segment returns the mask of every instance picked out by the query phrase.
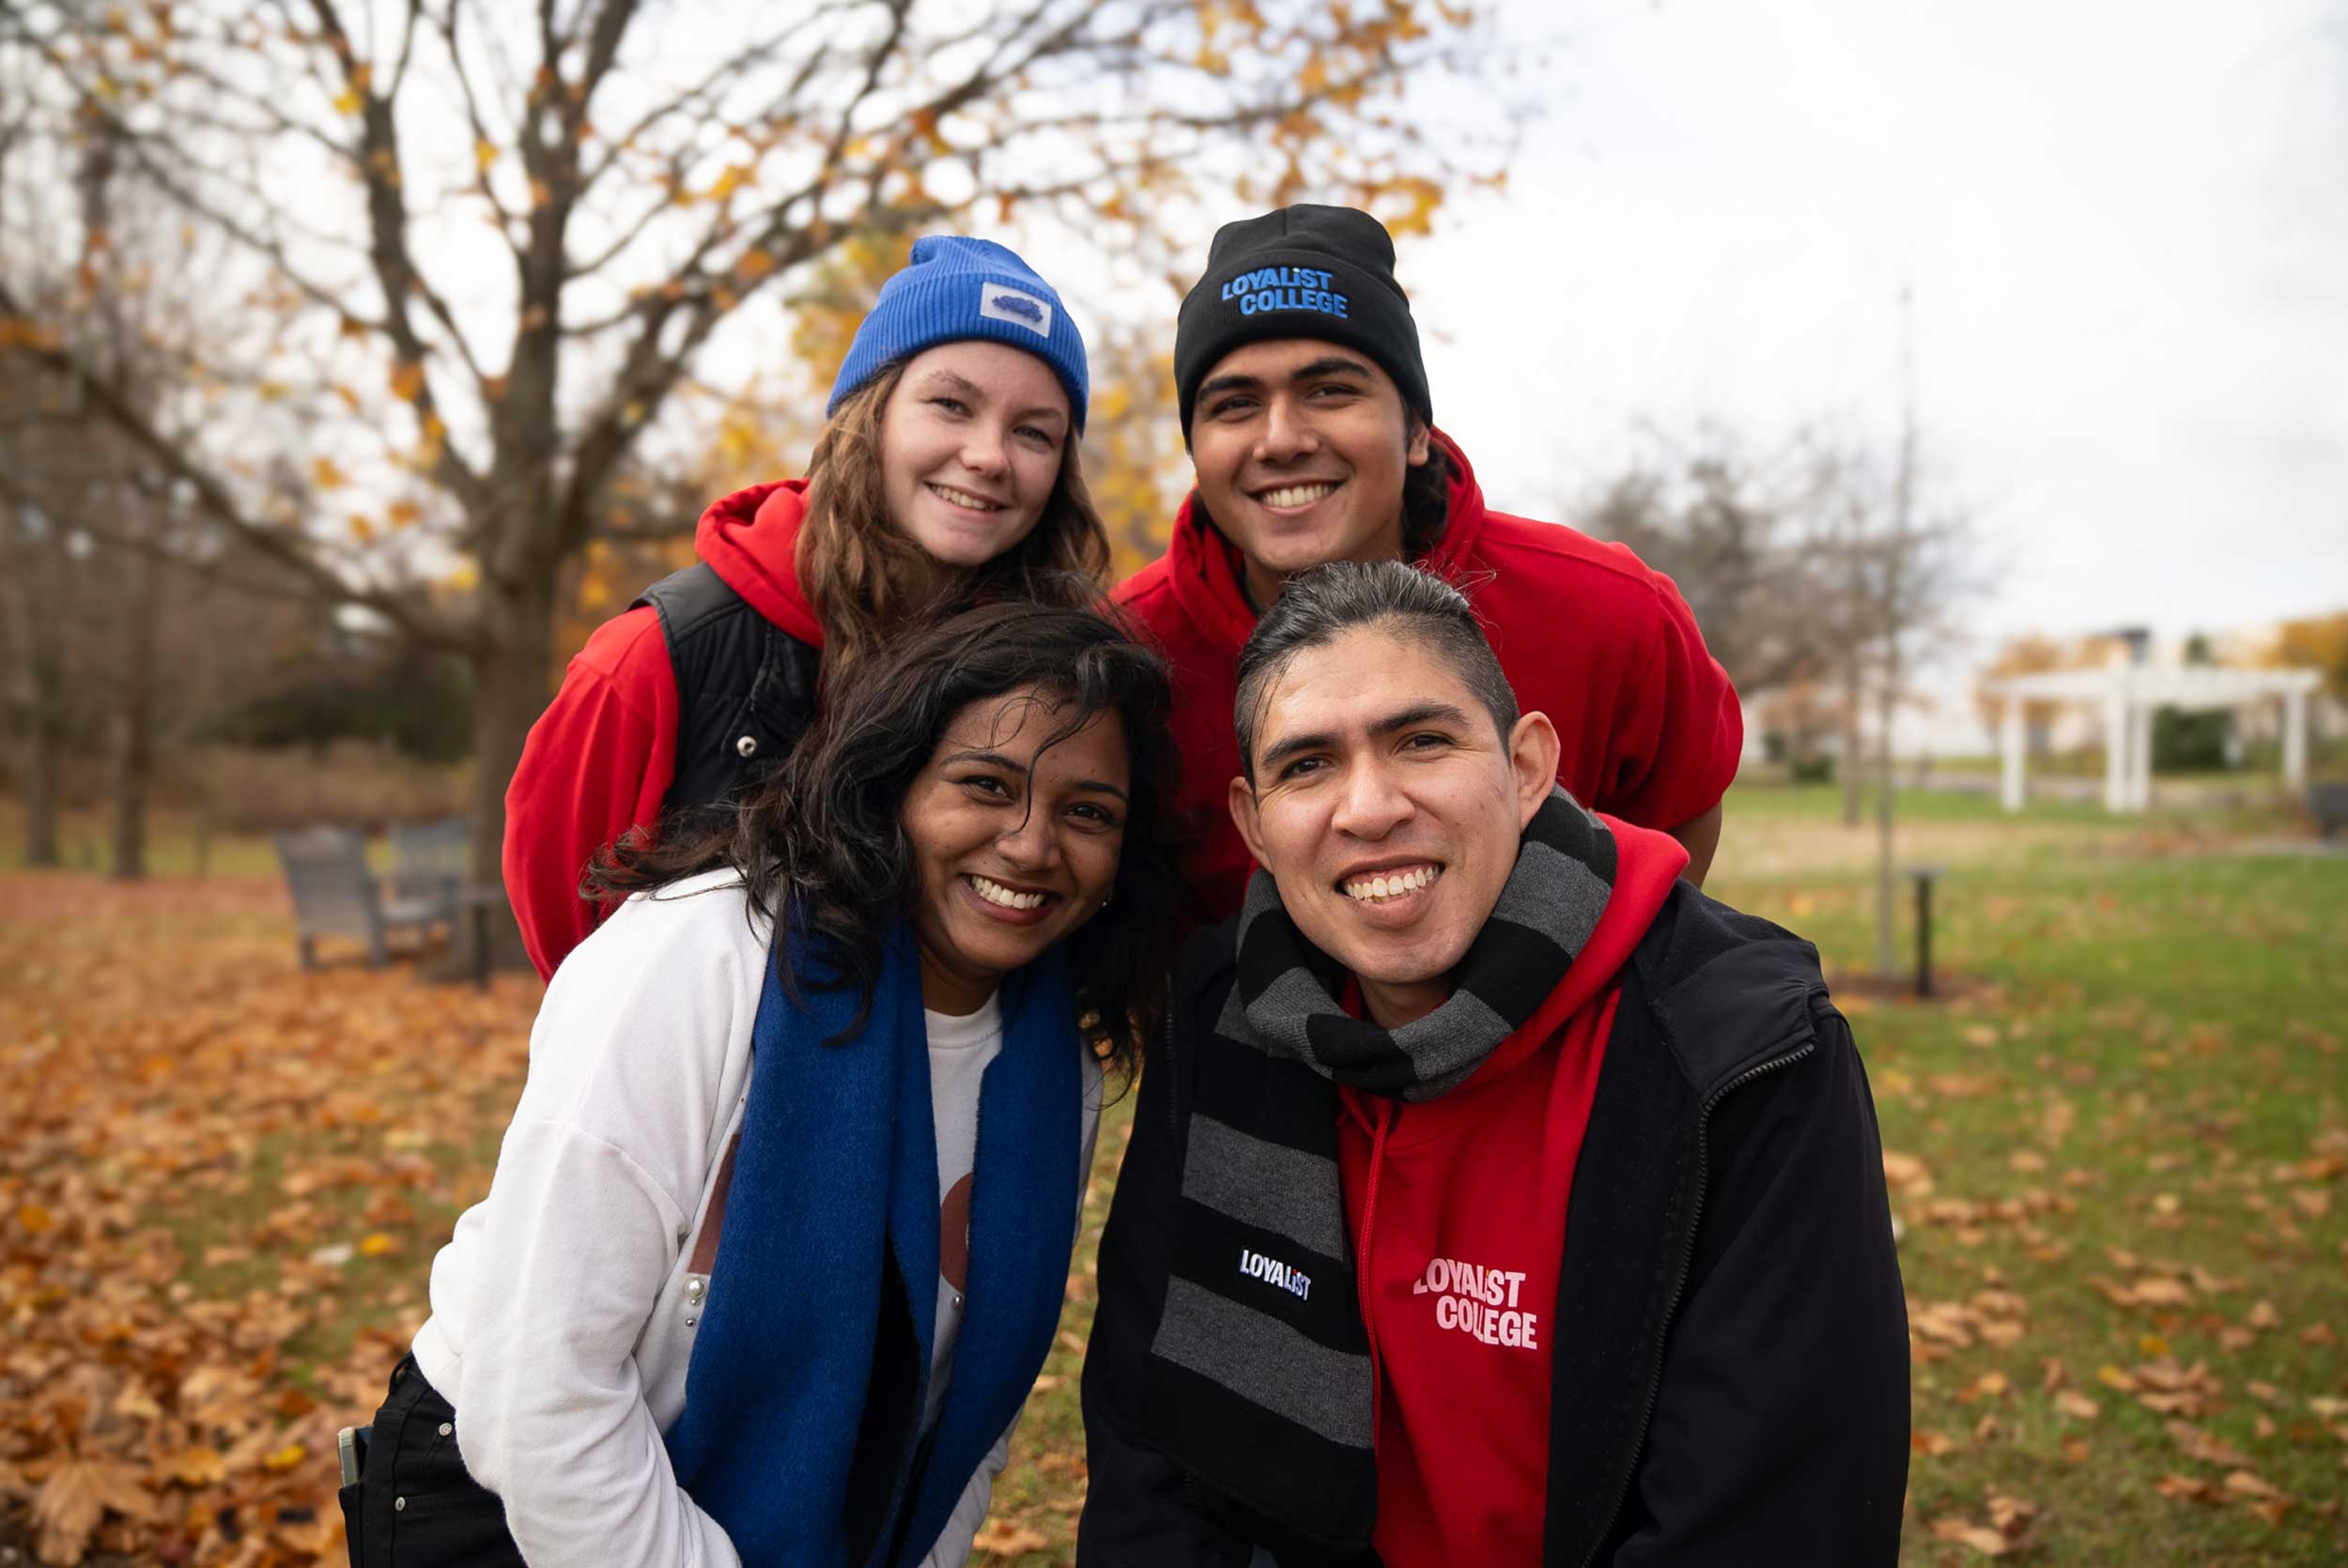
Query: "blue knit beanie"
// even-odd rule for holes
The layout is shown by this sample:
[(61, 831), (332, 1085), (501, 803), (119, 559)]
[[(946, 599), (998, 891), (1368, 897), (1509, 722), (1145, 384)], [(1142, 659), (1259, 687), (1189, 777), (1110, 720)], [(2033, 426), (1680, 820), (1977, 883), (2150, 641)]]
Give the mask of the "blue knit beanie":
[(942, 344), (978, 338), (1002, 342), (1038, 356), (1052, 369), (1068, 394), (1074, 428), (1081, 435), (1086, 423), (1089, 384), (1086, 346), (1056, 292), (1012, 250), (994, 241), (957, 236), (927, 236), (915, 242), (909, 265), (884, 283), (874, 308), (860, 323), (831, 392), (826, 416), (885, 366)]

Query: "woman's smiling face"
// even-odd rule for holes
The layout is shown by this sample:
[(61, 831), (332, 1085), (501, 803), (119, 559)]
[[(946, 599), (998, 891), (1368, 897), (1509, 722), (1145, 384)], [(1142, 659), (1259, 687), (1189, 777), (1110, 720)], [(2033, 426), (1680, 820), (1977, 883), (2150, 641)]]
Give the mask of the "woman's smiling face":
[(1067, 718), (1061, 699), (1032, 685), (967, 704), (947, 726), (930, 758), (906, 792), (901, 815), (915, 871), (914, 920), (925, 1005), (933, 1010), (963, 1015), (983, 1005), (1003, 976), (1029, 963), (1097, 914), (1110, 893), (1119, 867), (1130, 783), (1129, 751), (1122, 720), (1114, 710), (1097, 715), (1073, 734), (1058, 737)]
[(1050, 368), (1038, 357), (1004, 344), (970, 339), (932, 347), (908, 361), (884, 409), (879, 452), (885, 497), (893, 525), (935, 562), (962, 569), (980, 566), (1019, 545), (1033, 530), (1058, 481), (1071, 425), (1067, 394)]

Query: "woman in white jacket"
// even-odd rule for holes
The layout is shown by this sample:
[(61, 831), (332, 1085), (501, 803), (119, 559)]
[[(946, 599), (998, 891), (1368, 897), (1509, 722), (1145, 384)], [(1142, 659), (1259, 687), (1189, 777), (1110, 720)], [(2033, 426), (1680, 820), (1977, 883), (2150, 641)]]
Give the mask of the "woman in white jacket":
[(533, 1034), (530, 1072), (487, 1199), (465, 1214), (431, 1270), (431, 1311), (375, 1421), (362, 1480), (344, 1491), (356, 1564), (960, 1565), (985, 1511), (1013, 1419), (1051, 1345), (1091, 1149), (1105, 1060), (1123, 1071), (1161, 1016), (1163, 953), (1173, 904), (1166, 672), (1104, 613), (999, 603), (953, 617), (881, 654), (727, 832), (623, 844), (595, 873), (624, 903), (555, 975)]

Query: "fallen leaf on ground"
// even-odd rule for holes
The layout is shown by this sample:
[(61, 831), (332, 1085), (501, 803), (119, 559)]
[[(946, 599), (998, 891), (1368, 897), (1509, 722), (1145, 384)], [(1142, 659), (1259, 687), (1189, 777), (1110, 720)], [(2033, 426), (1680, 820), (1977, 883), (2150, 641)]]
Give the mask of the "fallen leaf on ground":
[(2010, 1388), (2010, 1379), (2002, 1372), (1991, 1371), (1981, 1375), (1970, 1385), (1955, 1395), (1960, 1402), (1970, 1403), (1983, 1399), (2002, 1397)]
[(979, 1530), (972, 1542), (973, 1549), (1008, 1557), (1044, 1549), (1049, 1544), (1048, 1538), (1034, 1530), (1005, 1520), (994, 1520)]
[(2251, 1463), (2250, 1459), (2223, 1439), (2182, 1420), (2170, 1420), (2164, 1428), (2187, 1457), (2197, 1461), (2238, 1469), (2246, 1468)]
[(2007, 1495), (1992, 1494), (1988, 1500), (1989, 1513), (1992, 1525), (2009, 1537), (2016, 1536), (2034, 1519), (2038, 1512), (2036, 1504)]
[(2007, 1556), (2016, 1548), (2014, 1544), (1997, 1530), (1986, 1526), (1972, 1524), (1961, 1519), (1944, 1519), (1932, 1524), (1933, 1534), (1938, 1539), (1961, 1545), (1981, 1555), (1994, 1558)]
[(1882, 1153), (1882, 1161), (1886, 1184), (1894, 1191), (1911, 1191), (1918, 1196), (1929, 1195), (1933, 1186), (1930, 1171), (1921, 1159), (1886, 1148)]
[(58, 1565), (79, 1563), (102, 1519), (109, 1511), (135, 1519), (147, 1518), (151, 1511), (151, 1499), (136, 1468), (119, 1461), (73, 1457), (58, 1465), (33, 1500), (32, 1516), (38, 1534), (36, 1549), (42, 1562)]
[(214, 1448), (200, 1446), (179, 1451), (167, 1455), (158, 1462), (155, 1472), (158, 1480), (175, 1482), (193, 1489), (216, 1483), (225, 1479), (226, 1468), (223, 1455)]

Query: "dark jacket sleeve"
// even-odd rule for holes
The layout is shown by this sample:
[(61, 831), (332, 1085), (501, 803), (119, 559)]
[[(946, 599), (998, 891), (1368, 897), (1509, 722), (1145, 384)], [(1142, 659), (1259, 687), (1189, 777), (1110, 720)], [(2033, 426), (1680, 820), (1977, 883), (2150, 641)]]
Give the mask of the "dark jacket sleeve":
[(1896, 1563), (1909, 1449), (1908, 1354), (1905, 1310), (1870, 1090), (1846, 1022), (1820, 994), (1813, 1006), (1815, 1051), (1724, 1096), (1707, 1132), (1708, 1177), (1685, 1291), (1668, 1336), (1658, 1397), (1615, 1568), (1700, 1564), (1884, 1565)]
[(1166, 1051), (1146, 1060), (1130, 1139), (1098, 1253), (1098, 1301), (1080, 1383), (1089, 1483), (1077, 1530), (1076, 1558), (1079, 1568), (1166, 1568), (1246, 1564), (1252, 1548), (1200, 1515), (1180, 1468), (1136, 1436), (1147, 1357), (1162, 1313), (1172, 1254), (1174, 1217), (1181, 1188), (1181, 1140), (1187, 1098), (1179, 1083), (1179, 1046), (1169, 1041)]

